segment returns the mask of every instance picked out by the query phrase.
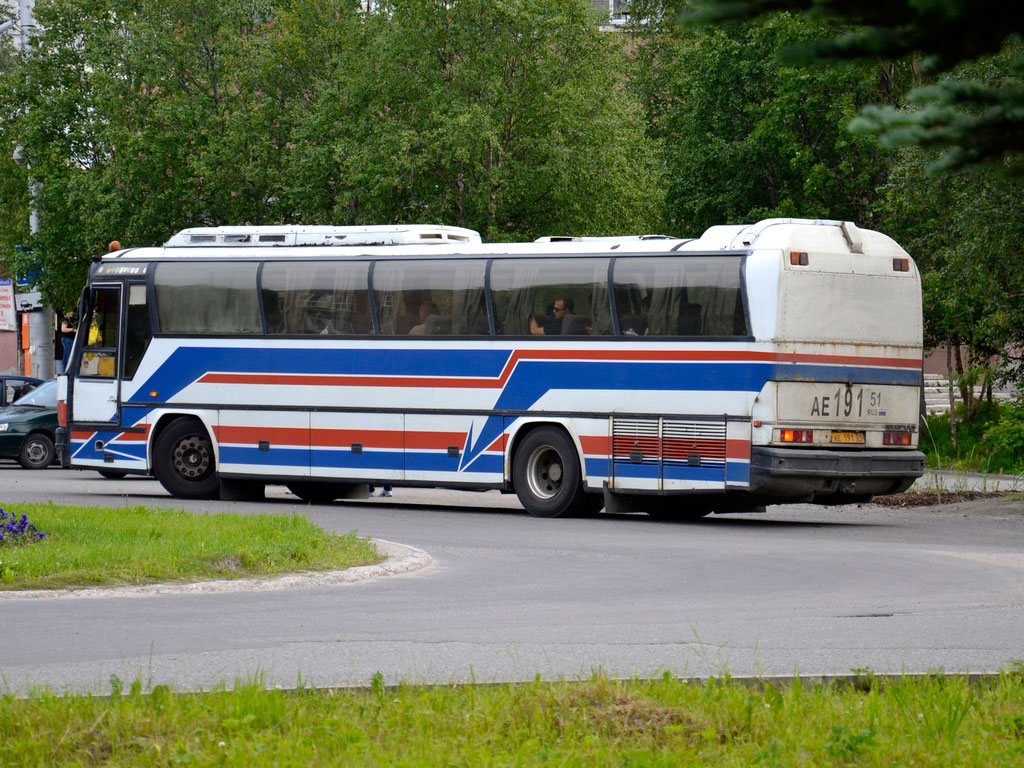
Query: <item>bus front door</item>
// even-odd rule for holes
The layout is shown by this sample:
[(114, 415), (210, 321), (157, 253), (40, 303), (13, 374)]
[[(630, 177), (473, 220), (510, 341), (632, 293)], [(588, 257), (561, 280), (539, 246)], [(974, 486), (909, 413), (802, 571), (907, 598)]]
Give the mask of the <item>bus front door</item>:
[(69, 418), (73, 424), (119, 423), (119, 409), (118, 346), (120, 327), (121, 285), (114, 284), (92, 286), (87, 317), (82, 318), (79, 334), (84, 334), (80, 349)]

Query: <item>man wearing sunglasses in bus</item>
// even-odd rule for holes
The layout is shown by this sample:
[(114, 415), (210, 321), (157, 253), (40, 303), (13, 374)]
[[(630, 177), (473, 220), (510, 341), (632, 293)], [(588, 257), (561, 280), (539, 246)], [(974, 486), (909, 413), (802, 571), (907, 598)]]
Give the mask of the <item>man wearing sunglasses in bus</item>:
[(552, 316), (544, 319), (543, 323), (538, 323), (536, 316), (531, 316), (531, 333), (535, 335), (561, 335), (563, 322), (566, 316), (574, 312), (574, 302), (572, 298), (566, 297), (560, 297), (555, 299), (552, 306)]

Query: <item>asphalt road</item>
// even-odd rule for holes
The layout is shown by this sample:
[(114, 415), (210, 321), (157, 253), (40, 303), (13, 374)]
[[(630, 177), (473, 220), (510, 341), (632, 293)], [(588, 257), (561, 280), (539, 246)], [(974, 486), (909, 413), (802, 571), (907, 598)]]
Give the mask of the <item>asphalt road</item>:
[(108, 692), (110, 676), (185, 689), (208, 689), (258, 675), (267, 685), (359, 685), (380, 671), (387, 682), (497, 681), (587, 677), (597, 668), (610, 675), (801, 675), (841, 674), (865, 667), (878, 672), (994, 672), (1024, 657), (1024, 502), (989, 501), (922, 509), (774, 507), (767, 514), (714, 516), (695, 523), (664, 523), (640, 515), (602, 516), (586, 520), (540, 520), (527, 517), (512, 496), (396, 488), (394, 498), (307, 507), (276, 487), (265, 502), (176, 503), (151, 479), (105, 480), (91, 472), (49, 470), (32, 473), (4, 463), (0, 467), (0, 503), (49, 500), (64, 504), (178, 506), (197, 511), (284, 514), (300, 512), (327, 529), (404, 543), (428, 551), (434, 564), (419, 572), (345, 585), (266, 592), (85, 598), (0, 599), (0, 686), (17, 693), (44, 684), (55, 690)]

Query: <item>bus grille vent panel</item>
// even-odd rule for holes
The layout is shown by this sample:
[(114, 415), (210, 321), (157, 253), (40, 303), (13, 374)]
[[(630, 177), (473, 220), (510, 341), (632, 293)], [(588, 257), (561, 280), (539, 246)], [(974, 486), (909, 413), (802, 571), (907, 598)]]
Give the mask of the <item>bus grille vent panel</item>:
[(726, 422), (666, 420), (662, 423), (662, 446), (664, 462), (675, 464), (688, 464), (693, 456), (699, 456), (701, 466), (724, 466), (726, 459)]
[(613, 419), (612, 431), (613, 435), (612, 441), (613, 457), (615, 461), (631, 461), (636, 464), (637, 457), (641, 458), (641, 463), (656, 463), (660, 461), (661, 448), (660, 431), (660, 424), (658, 419)]

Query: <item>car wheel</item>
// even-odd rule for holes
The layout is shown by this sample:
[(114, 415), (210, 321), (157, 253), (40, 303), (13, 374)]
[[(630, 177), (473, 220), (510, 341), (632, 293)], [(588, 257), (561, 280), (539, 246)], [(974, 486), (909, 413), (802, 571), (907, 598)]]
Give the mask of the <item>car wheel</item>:
[(153, 458), (154, 474), (167, 491), (177, 498), (198, 499), (208, 499), (217, 498), (219, 494), (219, 480), (216, 473), (216, 464), (212, 442), (203, 424), (196, 418), (179, 418), (166, 427), (156, 439)]
[(513, 484), (519, 500), (530, 515), (537, 517), (558, 517), (580, 515), (592, 510), (593, 506), (588, 504), (581, 480), (581, 471), (575, 445), (563, 429), (550, 426), (543, 426), (530, 431), (523, 439), (517, 448), (513, 463)]
[(32, 433), (24, 439), (17, 461), (26, 469), (42, 469), (48, 467), (53, 461), (55, 457), (55, 447), (52, 439), (44, 433)]

